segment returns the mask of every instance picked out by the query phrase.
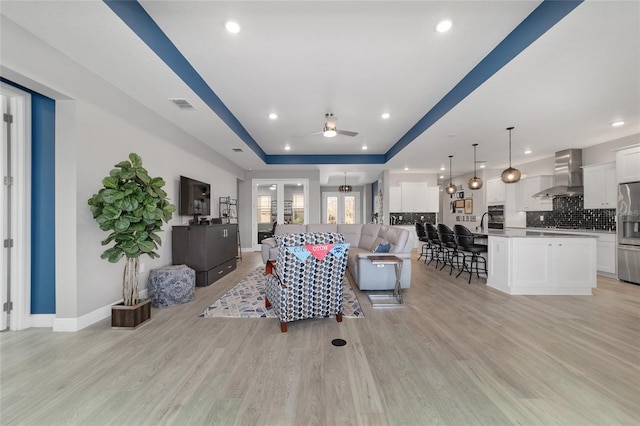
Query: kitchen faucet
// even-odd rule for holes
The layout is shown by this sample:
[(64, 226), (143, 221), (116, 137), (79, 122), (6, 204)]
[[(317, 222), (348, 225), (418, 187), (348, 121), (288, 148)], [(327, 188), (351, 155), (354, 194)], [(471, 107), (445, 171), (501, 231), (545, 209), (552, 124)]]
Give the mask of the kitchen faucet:
[(488, 215), (489, 215), (490, 218), (493, 219), (493, 215), (487, 211), (487, 212), (484, 213), (481, 218), (480, 225), (479, 227), (481, 232), (484, 232), (484, 227), (483, 225), (485, 216)]

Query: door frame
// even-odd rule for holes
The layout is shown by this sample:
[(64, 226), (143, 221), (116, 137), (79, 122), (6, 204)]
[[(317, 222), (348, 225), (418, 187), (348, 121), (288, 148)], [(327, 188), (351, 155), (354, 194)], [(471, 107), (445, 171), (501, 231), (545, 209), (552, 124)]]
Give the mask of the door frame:
[(303, 188), (304, 198), (304, 223), (307, 224), (309, 220), (309, 178), (293, 179), (276, 179), (261, 178), (252, 180), (251, 184), (252, 192), (251, 235), (252, 246), (254, 251), (261, 251), (261, 246), (258, 240), (257, 233), (258, 226), (256, 216), (257, 208), (256, 203), (257, 189), (258, 185), (272, 184), (276, 184), (277, 212), (277, 222), (280, 223), (283, 221), (284, 213), (284, 185), (296, 185), (300, 184)]
[[(350, 192), (349, 193), (330, 191), (322, 192), (321, 197), (321, 223), (325, 223), (327, 204), (326, 199), (330, 196), (338, 196), (338, 209), (344, 209), (344, 196), (356, 196), (356, 210), (354, 214), (356, 220), (356, 224), (362, 223), (362, 213), (361, 196), (360, 192), (356, 191)], [(340, 224), (339, 217), (337, 219), (338, 224)], [(343, 220), (344, 223), (344, 217)]]
[[(0, 83), (0, 93), (2, 97), (3, 115), (7, 106), (13, 119), (11, 134), (12, 141), (7, 141), (11, 144), (11, 174), (13, 178), (13, 184), (9, 186), (3, 185), (2, 191), (3, 205), (4, 210), (4, 191), (11, 191), (11, 216), (10, 233), (13, 243), (10, 264), (10, 282), (9, 289), (13, 306), (9, 319), (8, 330), (21, 330), (30, 327), (31, 283), (31, 220), (30, 216), (31, 208), (31, 97), (29, 93), (4, 83)], [(5, 269), (6, 253), (3, 248), (2, 262), (4, 275)], [(3, 140), (6, 130), (6, 124), (3, 119)], [(2, 168), (4, 177), (6, 172), (4, 163)], [(2, 241), (6, 238), (3, 224), (3, 234)], [(6, 275), (2, 277), (4, 287)]]

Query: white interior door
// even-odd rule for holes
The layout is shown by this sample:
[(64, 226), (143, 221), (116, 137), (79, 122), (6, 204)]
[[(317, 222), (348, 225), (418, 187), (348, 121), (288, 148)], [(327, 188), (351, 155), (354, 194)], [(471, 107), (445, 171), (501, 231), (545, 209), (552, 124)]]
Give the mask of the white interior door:
[[(1, 310), (0, 315), (0, 330), (6, 330), (8, 325), (6, 308), (9, 298), (9, 294), (10, 262), (10, 251), (3, 247), (0, 274), (0, 306)], [(9, 129), (9, 125), (4, 118), (9, 112), (9, 98), (3, 94), (1, 96), (3, 118), (2, 123), (1, 150), (1, 162), (0, 166), (3, 178), (9, 175), (10, 160)], [(0, 228), (2, 235), (2, 240), (5, 241), (8, 237), (8, 214), (10, 211), (10, 192), (6, 190), (7, 186), (3, 183), (0, 187), (0, 199), (2, 199), (2, 207), (0, 210)]]
[(360, 223), (360, 192), (345, 193), (337, 192), (324, 192), (322, 198), (322, 223), (329, 224), (356, 224)]

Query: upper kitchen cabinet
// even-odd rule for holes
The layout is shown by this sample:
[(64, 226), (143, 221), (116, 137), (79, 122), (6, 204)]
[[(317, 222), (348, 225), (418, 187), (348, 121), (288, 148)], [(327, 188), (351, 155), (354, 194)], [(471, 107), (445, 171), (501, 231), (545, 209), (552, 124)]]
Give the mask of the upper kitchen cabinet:
[(617, 198), (616, 171), (616, 162), (611, 162), (583, 167), (584, 195), (584, 209), (612, 209), (616, 208)]
[(617, 170), (617, 182), (620, 183), (633, 182), (640, 181), (640, 146), (629, 148), (618, 151), (616, 156)]
[(542, 175), (540, 176), (534, 176), (521, 179), (516, 185), (518, 185), (518, 189), (516, 193), (516, 211), (552, 211), (552, 198), (534, 198), (533, 195), (549, 187), (553, 186), (553, 176)]
[(439, 212), (439, 192), (437, 187), (429, 187), (426, 183), (418, 182), (403, 182), (401, 185), (401, 212)]
[(402, 207), (402, 188), (398, 186), (394, 187), (390, 187), (389, 201), (390, 205), (390, 212), (403, 212)]
[(486, 184), (486, 190), (487, 204), (504, 204), (506, 200), (506, 185), (499, 176), (495, 178), (487, 179)]

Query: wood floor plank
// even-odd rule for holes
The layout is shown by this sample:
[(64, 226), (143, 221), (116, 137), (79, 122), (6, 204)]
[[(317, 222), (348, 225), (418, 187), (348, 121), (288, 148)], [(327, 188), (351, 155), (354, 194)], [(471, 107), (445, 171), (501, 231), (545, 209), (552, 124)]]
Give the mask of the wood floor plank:
[[(593, 296), (511, 296), (487, 287), (483, 278), (460, 279), (413, 259), (411, 288), (404, 291), (405, 306), (394, 308), (373, 308), (364, 293), (354, 289), (366, 317), (335, 322), (335, 318), (300, 321), (289, 324), (288, 333), (281, 333), (277, 319), (197, 318), (199, 314), (261, 263), (260, 253), (244, 253), (237, 270), (208, 287), (198, 288), (193, 302), (152, 311), (152, 321), (135, 331), (111, 330), (108, 319), (76, 333), (54, 333), (44, 328), (0, 333), (0, 425), (376, 425), (638, 425), (640, 421), (640, 287), (600, 276)], [(347, 340), (347, 346), (337, 347), (330, 344), (335, 337)]]

